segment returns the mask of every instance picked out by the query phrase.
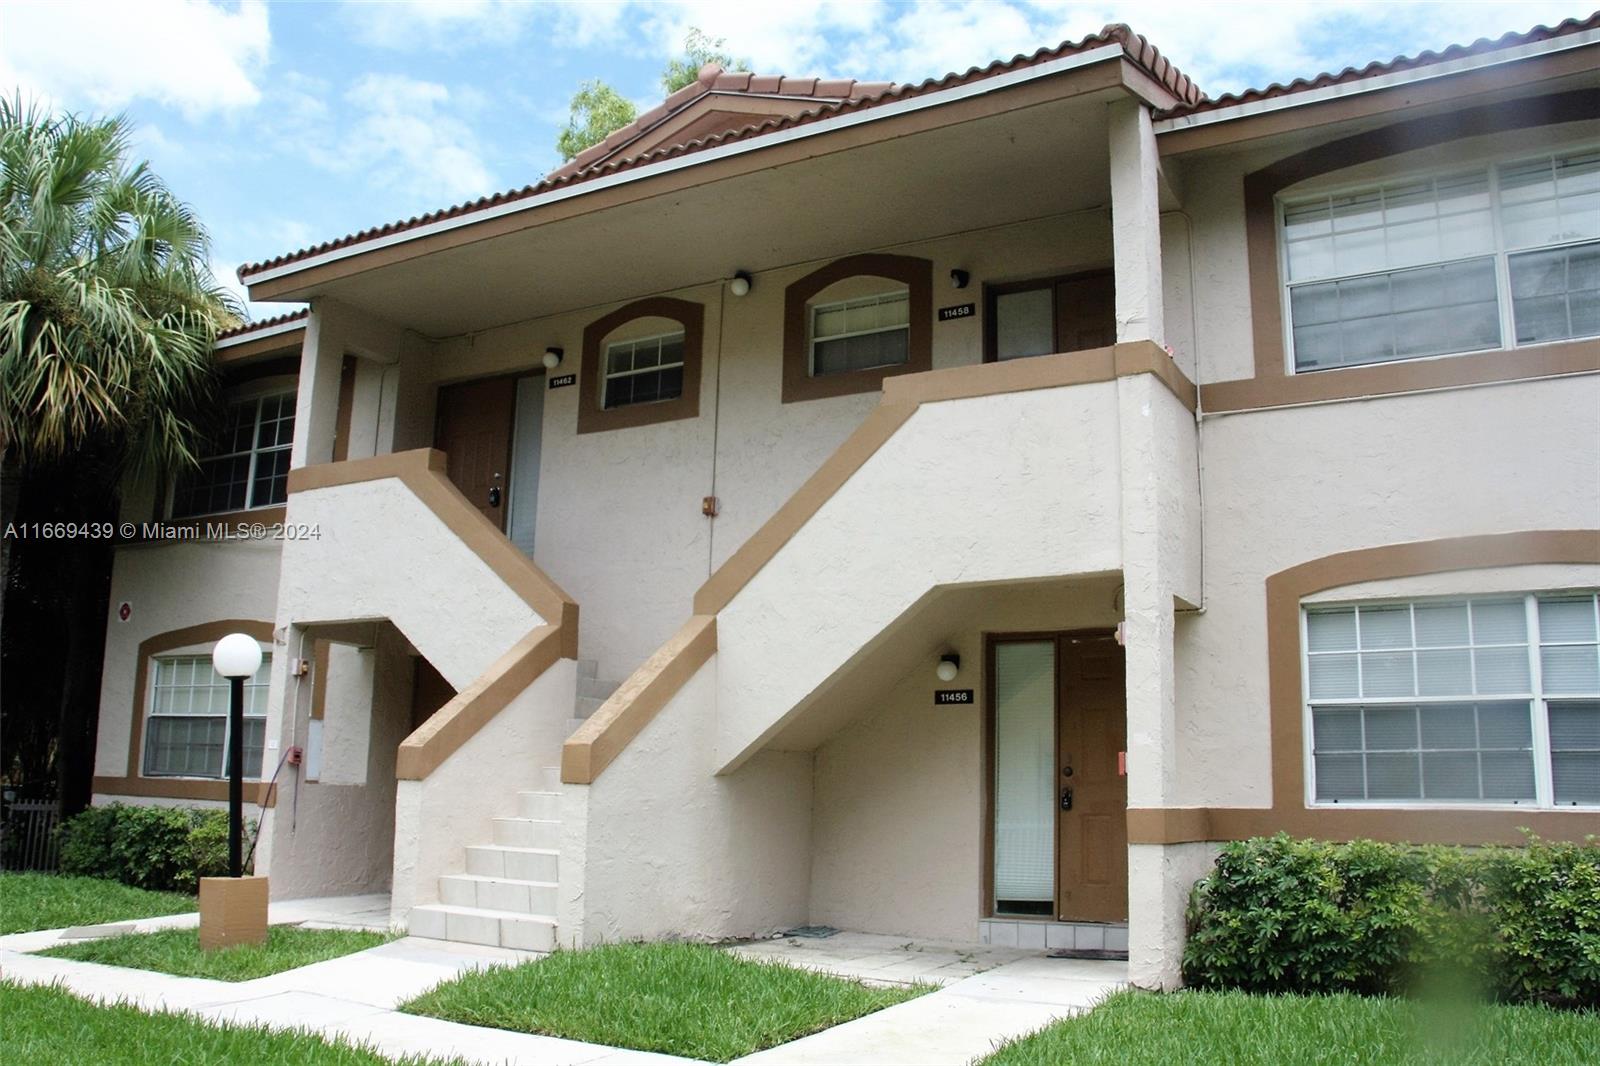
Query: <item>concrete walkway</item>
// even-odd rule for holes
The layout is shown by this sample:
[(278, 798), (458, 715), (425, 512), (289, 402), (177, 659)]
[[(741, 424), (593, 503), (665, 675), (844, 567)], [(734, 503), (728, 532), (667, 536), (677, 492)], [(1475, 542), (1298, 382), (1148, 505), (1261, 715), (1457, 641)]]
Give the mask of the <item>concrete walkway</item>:
[[(248, 982), (221, 982), (31, 955), (63, 941), (60, 930), (0, 936), (0, 977), (22, 984), (58, 984), (76, 995), (99, 1002), (126, 1002), (149, 1011), (180, 1012), (222, 1023), (307, 1031), (367, 1045), (390, 1057), (416, 1055), (486, 1064), (512, 1063), (545, 1066), (651, 1066), (692, 1060), (400, 1014), (396, 1006), (461, 972), (537, 958), (533, 953), (408, 937), (377, 948)], [(921, 942), (869, 934), (845, 933), (822, 940), (783, 939), (736, 946), (735, 953), (879, 983), (941, 983), (940, 990), (792, 1043), (737, 1060), (742, 1063), (899, 1064), (962, 1066), (989, 1053), (997, 1044), (1086, 1009), (1125, 982), (1125, 963), (1050, 959), (1009, 949)], [(298, 901), (272, 905), (268, 918), (273, 924), (374, 925), (381, 911), (372, 897), (353, 897), (343, 901)], [(136, 932), (195, 926), (198, 916), (190, 914), (119, 924)]]

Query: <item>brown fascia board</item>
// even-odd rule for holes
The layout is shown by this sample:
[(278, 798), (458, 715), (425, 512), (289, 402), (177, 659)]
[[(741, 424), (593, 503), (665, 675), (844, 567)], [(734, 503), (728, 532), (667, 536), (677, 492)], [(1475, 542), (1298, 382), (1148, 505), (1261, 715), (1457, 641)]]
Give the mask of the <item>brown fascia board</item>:
[[(349, 253), (326, 263), (314, 263), (262, 281), (248, 282), (251, 299), (308, 299), (320, 285), (440, 251), (708, 183), (781, 166), (791, 162), (1095, 92), (1113, 89), (1140, 95), (1127, 81), (1128, 60), (1124, 53), (1109, 54), (1060, 73), (1004, 85), (984, 94), (934, 102), (908, 111), (891, 112), (883, 104), (867, 112), (860, 122), (817, 123), (801, 137), (776, 140), (723, 135), (714, 148), (749, 145), (748, 150), (717, 156), (689, 155), (686, 164), (655, 172), (637, 173), (642, 167), (628, 167), (617, 174), (621, 181), (603, 186), (580, 187), (549, 202), (471, 220), (422, 236), (408, 238), (397, 232), (393, 242)], [(680, 156), (669, 152), (656, 163), (671, 164)], [(557, 195), (565, 191), (559, 187), (548, 191)]]

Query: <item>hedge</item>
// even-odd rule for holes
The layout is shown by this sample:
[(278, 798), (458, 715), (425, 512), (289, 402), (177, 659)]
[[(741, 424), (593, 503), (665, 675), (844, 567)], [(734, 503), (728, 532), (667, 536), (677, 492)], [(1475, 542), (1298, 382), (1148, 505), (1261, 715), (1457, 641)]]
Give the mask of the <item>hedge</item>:
[(1190, 986), (1270, 993), (1350, 992), (1395, 995), (1464, 985), (1498, 1000), (1590, 1008), (1600, 1006), (1600, 843), (1551, 843), (1532, 838), (1526, 847), (1469, 849), (1385, 844), (1362, 840), (1339, 844), (1279, 835), (1225, 844), (1212, 873), (1196, 883), (1190, 900), (1183, 977)]
[[(61, 873), (113, 880), (141, 888), (195, 893), (201, 876), (226, 876), (228, 814), (224, 810), (161, 806), (133, 806), (114, 803), (87, 809), (64, 822), (59, 829)], [(246, 824), (247, 839), (253, 830)]]

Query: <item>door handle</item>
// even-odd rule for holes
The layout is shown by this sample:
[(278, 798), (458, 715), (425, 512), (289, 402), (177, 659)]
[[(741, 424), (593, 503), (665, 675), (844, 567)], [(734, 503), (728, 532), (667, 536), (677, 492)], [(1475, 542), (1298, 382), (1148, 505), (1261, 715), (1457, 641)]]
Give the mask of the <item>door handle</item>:
[(1060, 808), (1063, 812), (1072, 810), (1073, 796), (1073, 790), (1069, 787), (1062, 789), (1060, 799)]
[(502, 489), (498, 486), (494, 486), (489, 489), (488, 496), (489, 506), (498, 508), (501, 504), (502, 498)]

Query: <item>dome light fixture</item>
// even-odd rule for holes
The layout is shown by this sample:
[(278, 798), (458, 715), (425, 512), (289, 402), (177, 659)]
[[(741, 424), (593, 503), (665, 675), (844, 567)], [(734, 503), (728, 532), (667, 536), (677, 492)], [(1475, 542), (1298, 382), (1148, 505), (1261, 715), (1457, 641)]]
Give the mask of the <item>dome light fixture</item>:
[(561, 347), (550, 346), (546, 348), (542, 357), (542, 365), (548, 370), (554, 370), (563, 363), (564, 351)]
[(953, 681), (958, 675), (960, 667), (960, 656), (952, 652), (941, 655), (936, 671), (937, 678), (943, 682)]
[(752, 285), (752, 277), (747, 271), (739, 271), (734, 274), (729, 286), (730, 291), (734, 296), (743, 297), (750, 292)]

